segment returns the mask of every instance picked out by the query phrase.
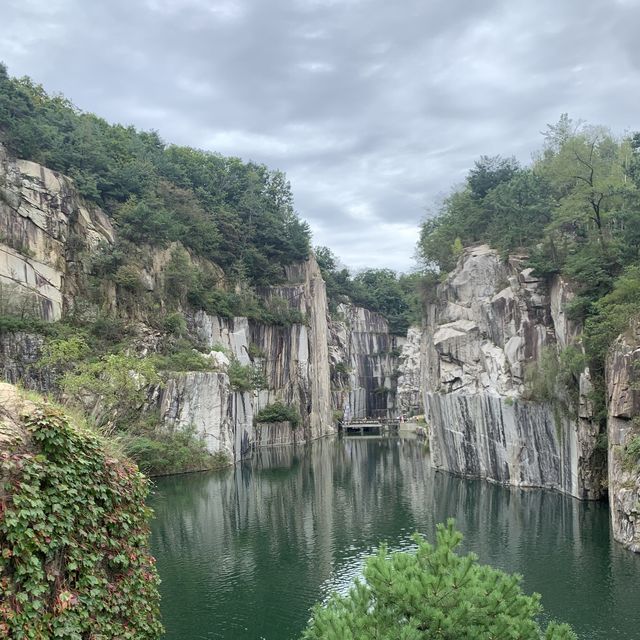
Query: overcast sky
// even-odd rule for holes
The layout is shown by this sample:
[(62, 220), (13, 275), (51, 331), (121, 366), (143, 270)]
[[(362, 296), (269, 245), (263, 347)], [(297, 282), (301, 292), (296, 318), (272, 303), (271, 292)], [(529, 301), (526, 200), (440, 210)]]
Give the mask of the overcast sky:
[(299, 214), (311, 223), (315, 244), (328, 245), (351, 268), (387, 266), (410, 271), (420, 223), (482, 154), (514, 155), (524, 162), (541, 143), (540, 131), (564, 112), (595, 124), (607, 124), (617, 132), (638, 129), (640, 89), (640, 0), (194, 0), (0, 0), (0, 56), (12, 75), (29, 75), (51, 92), (62, 92), (78, 106), (113, 121), (159, 131), (164, 140), (255, 160), (288, 173)]

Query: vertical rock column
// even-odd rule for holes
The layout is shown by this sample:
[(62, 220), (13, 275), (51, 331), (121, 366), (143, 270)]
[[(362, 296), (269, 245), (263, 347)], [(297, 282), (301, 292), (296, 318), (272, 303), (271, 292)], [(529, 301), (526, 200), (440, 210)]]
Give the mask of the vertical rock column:
[(640, 326), (636, 323), (627, 334), (620, 336), (610, 351), (606, 367), (608, 410), (608, 476), (609, 502), (613, 535), (616, 540), (631, 550), (640, 553), (640, 452), (633, 447), (640, 445)]
[(311, 256), (302, 266), (302, 275), (304, 279), (304, 310), (308, 323), (308, 372), (311, 394), (310, 433), (311, 438), (317, 438), (334, 432), (332, 417), (328, 341), (329, 343), (328, 318), (328, 310), (325, 284), (315, 258)]
[(342, 411), (348, 405), (351, 418), (383, 418), (395, 414), (396, 374), (400, 349), (404, 343), (404, 339), (390, 334), (387, 320), (381, 314), (349, 304), (340, 304), (337, 309), (341, 319), (331, 321), (331, 340), (330, 357), (333, 370), (333, 404), (335, 408)]

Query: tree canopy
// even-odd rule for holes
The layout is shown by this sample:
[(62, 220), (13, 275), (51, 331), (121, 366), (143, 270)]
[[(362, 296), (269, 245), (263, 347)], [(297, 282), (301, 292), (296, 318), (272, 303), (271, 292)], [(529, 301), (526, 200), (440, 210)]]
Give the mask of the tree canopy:
[(306, 258), (309, 251), (310, 232), (307, 223), (300, 220), (295, 213), (290, 185), (283, 172), (270, 170), (263, 165), (191, 148), (165, 144), (155, 132), (136, 131), (135, 127), (110, 124), (93, 114), (80, 111), (66, 98), (48, 93), (28, 78), (12, 79), (0, 63), (0, 140), (17, 157), (32, 160), (70, 176), (83, 196), (101, 207), (114, 218), (123, 237), (133, 242), (160, 245), (177, 240), (197, 254), (218, 264), (230, 275), (242, 275), (252, 284), (263, 285), (282, 281), (284, 266)]
[(504, 254), (523, 251), (530, 256), (530, 264), (539, 276), (550, 277), (558, 273), (571, 282), (576, 295), (569, 310), (571, 318), (584, 323), (586, 348), (592, 375), (601, 388), (606, 352), (613, 339), (640, 310), (640, 299), (633, 294), (640, 286), (640, 133), (618, 137), (606, 128), (573, 121), (564, 113), (558, 123), (547, 126), (542, 147), (529, 167), (520, 167), (511, 159), (482, 157), (470, 172), (463, 187), (449, 196), (436, 216), (422, 223), (418, 251), (426, 267), (446, 272), (454, 267), (462, 246), (480, 242), (487, 242)]
[(535, 619), (542, 611), (539, 595), (526, 596), (520, 588), (521, 578), (478, 563), (475, 555), (460, 556), (455, 551), (463, 536), (455, 530), (453, 519), (437, 526), (437, 544), (432, 545), (418, 535), (413, 536), (418, 549), (411, 553), (399, 552), (389, 555), (386, 547), (382, 545), (377, 554), (367, 560), (364, 569), (364, 581), (356, 581), (346, 596), (334, 594), (325, 606), (317, 605), (301, 640), (359, 640), (363, 639), (402, 640), (575, 640), (576, 636), (568, 625), (552, 622), (543, 630)]
[(399, 274), (390, 269), (365, 269), (353, 275), (346, 268), (341, 266), (338, 259), (329, 248), (321, 246), (313, 249), (327, 287), (327, 293), (330, 309), (335, 311), (337, 304), (348, 301), (381, 314), (388, 320), (390, 332), (399, 335), (405, 335), (410, 324), (420, 320), (419, 285), (422, 279), (421, 273)]

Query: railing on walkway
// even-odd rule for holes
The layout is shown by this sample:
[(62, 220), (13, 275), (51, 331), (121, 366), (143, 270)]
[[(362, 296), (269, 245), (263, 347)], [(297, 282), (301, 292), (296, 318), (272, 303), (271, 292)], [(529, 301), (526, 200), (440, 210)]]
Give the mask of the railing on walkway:
[(399, 421), (387, 418), (356, 418), (346, 422), (342, 422), (341, 427), (344, 432), (349, 434), (358, 433), (363, 436), (366, 433), (376, 433), (380, 434), (388, 432), (392, 430), (397, 430), (399, 426)]

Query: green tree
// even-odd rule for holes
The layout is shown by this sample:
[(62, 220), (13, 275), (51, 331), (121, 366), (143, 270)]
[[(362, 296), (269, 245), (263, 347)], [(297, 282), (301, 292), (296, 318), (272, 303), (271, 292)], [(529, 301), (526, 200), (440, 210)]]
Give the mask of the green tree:
[(535, 620), (541, 611), (539, 595), (528, 596), (522, 593), (519, 576), (506, 574), (489, 566), (479, 565), (475, 555), (460, 556), (454, 553), (463, 536), (455, 530), (453, 519), (445, 525), (437, 525), (437, 545), (433, 546), (418, 535), (413, 536), (418, 548), (415, 553), (396, 553), (389, 555), (386, 547), (382, 546), (376, 555), (368, 559), (365, 565), (363, 582), (357, 581), (346, 596), (333, 595), (326, 606), (317, 605), (302, 639), (310, 640), (575, 640), (576, 636), (568, 625), (552, 623), (543, 631)]
[(266, 166), (195, 149), (165, 145), (156, 132), (141, 132), (132, 127), (110, 124), (93, 114), (82, 112), (62, 96), (51, 95), (28, 78), (16, 79), (9, 76), (5, 67), (0, 64), (0, 139), (15, 156), (38, 162), (70, 176), (83, 196), (101, 207), (119, 223), (122, 237), (135, 244), (166, 245), (169, 241), (179, 240), (196, 255), (214, 261), (231, 276), (242, 275), (249, 285), (270, 285), (284, 280), (284, 266), (305, 259), (309, 252), (310, 227), (295, 214), (290, 184), (282, 172), (269, 170)]
[(483, 155), (476, 161), (467, 178), (467, 183), (471, 193), (476, 199), (482, 199), (493, 189), (499, 185), (510, 180), (516, 173), (519, 169), (519, 164), (515, 158), (504, 158), (499, 155), (493, 156), (489, 156)]
[(398, 274), (390, 269), (367, 269), (358, 274), (354, 279), (354, 290), (352, 295), (354, 302), (383, 314), (388, 321), (391, 333), (401, 335), (405, 334), (410, 323), (409, 318), (410, 308), (405, 291), (401, 285)]

